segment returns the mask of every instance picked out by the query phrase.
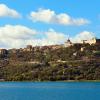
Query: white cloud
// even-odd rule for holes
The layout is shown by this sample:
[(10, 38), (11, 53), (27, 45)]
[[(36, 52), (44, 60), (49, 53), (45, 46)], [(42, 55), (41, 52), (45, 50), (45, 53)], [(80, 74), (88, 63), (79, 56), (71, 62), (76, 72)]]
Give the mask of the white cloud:
[(82, 43), (83, 40), (90, 40), (95, 37), (93, 32), (85, 31), (82, 32), (78, 34), (74, 37), (71, 38), (72, 41), (78, 43)]
[(36, 34), (36, 31), (24, 26), (18, 25), (13, 26), (15, 25), (5, 25), (4, 27), (0, 27), (0, 38), (7, 38), (20, 39), (28, 39), (26, 38), (31, 37), (31, 39), (33, 35)]
[(38, 41), (40, 41), (40, 45), (47, 45), (60, 44), (64, 42), (67, 38), (67, 35), (64, 35), (64, 33), (58, 32), (54, 31), (56, 30), (50, 29), (46, 32), (45, 33), (46, 37), (40, 40)]
[(7, 17), (18, 18), (22, 16), (15, 10), (8, 7), (4, 4), (0, 4), (0, 17)]
[[(0, 47), (11, 48), (22, 48), (29, 44), (33, 45), (34, 46), (38, 45), (41, 46), (48, 45), (61, 44), (65, 42), (67, 40), (68, 36), (69, 35), (65, 35), (65, 33), (54, 31), (56, 30), (50, 29), (49, 30), (45, 32), (41, 32), (34, 29), (29, 28), (25, 26), (19, 25), (6, 25), (2, 27), (0, 27)], [(77, 36), (71, 37), (70, 36), (71, 41), (77, 43), (82, 43), (82, 40), (89, 40), (94, 37), (94, 33), (88, 31), (84, 31), (82, 32), (81, 32), (77, 34), (75, 35)]]
[(34, 39), (34, 37), (37, 33), (36, 30), (28, 28), (28, 27), (23, 26), (19, 25), (14, 25), (16, 26), (12, 25), (6, 25), (2, 27), (0, 27), (0, 45), (2, 45), (3, 47), (3, 45), (8, 48), (17, 47), (17, 48), (26, 45), (24, 44), (25, 42), (26, 41), (30, 39)]
[(55, 11), (53, 11), (49, 9), (38, 9), (38, 11), (37, 12), (33, 11), (30, 13), (29, 18), (34, 22), (38, 22), (36, 21), (48, 23), (53, 23), (65, 25), (82, 25), (87, 24), (90, 22), (86, 19), (82, 18), (73, 18), (67, 14), (65, 13), (56, 14)]
[[(31, 29), (27, 27), (19, 25), (14, 25), (16, 26), (12, 25), (6, 25), (2, 27), (0, 27), (0, 47), (11, 48), (17, 48), (24, 47), (29, 44), (34, 45), (32, 46), (41, 45), (39, 46), (43, 45), (41, 46), (45, 45), (49, 45), (58, 44), (64, 42), (66, 40), (67, 36), (60, 32), (56, 32), (55, 30), (51, 29), (46, 32), (42, 32), (41, 34), (41, 32), (34, 30), (36, 29)], [(37, 38), (37, 36), (41, 35), (42, 34), (42, 38)]]
[[(36, 38), (27, 40), (25, 42), (26, 45), (30, 44), (34, 46), (42, 46), (49, 45), (60, 44), (64, 42), (67, 38), (67, 35), (64, 35), (64, 33), (58, 32), (54, 31), (56, 30), (50, 29), (46, 32), (42, 33), (43, 36), (43, 38), (39, 39)], [(37, 34), (37, 35), (41, 34), (39, 31)]]

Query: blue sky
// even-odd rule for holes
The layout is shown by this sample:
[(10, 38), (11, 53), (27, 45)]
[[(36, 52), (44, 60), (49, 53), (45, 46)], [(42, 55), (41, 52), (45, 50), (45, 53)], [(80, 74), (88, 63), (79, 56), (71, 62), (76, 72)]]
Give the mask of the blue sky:
[[(100, 31), (99, 33), (100, 27), (100, 1), (98, 0), (62, 0), (64, 1), (58, 0), (27, 0), (23, 1), (19, 0), (0, 0), (0, 4), (2, 4), (11, 9), (15, 10), (21, 16), (20, 18), (16, 18), (12, 17), (13, 16), (9, 14), (9, 16), (7, 15), (2, 15), (0, 18), (0, 29), (4, 31), (1, 34), (5, 33), (4, 27), (7, 31), (8, 27), (5, 26), (7, 25), (11, 25), (12, 27), (18, 25), (37, 31), (36, 34), (38, 35), (34, 35), (32, 39), (31, 37), (30, 39), (29, 35), (24, 39), (28, 40), (26, 39), (27, 37), (29, 41), (30, 40), (34, 39), (37, 43), (37, 40), (43, 44), (44, 44), (44, 42), (42, 43), (43, 40), (49, 44), (52, 43), (51, 44), (59, 42), (58, 40), (51, 43), (51, 41), (49, 43), (49, 39), (54, 39), (50, 37), (46, 34), (55, 34), (55, 38), (57, 38), (59, 39), (61, 35), (61, 40), (62, 42), (62, 37), (64, 36), (66, 37), (70, 37), (72, 38), (77, 37), (78, 34), (86, 32), (90, 35), (89, 33), (94, 33), (92, 34), (99, 38), (100, 38)], [(41, 12), (49, 10), (48, 12), (52, 12), (54, 13), (52, 19), (44, 20), (47, 18), (41, 19), (39, 16), (39, 9), (43, 9), (40, 11)], [(11, 48), (9, 47), (14, 47), (14, 44), (11, 46), (5, 42), (5, 38), (2, 39), (0, 46), (2, 47)], [(61, 14), (65, 14), (72, 19), (70, 20), (72, 21), (65, 22), (61, 22), (63, 17), (60, 16)], [(16, 39), (18, 47), (24, 46), (29, 43), (31, 44), (35, 41), (29, 42), (21, 42), (22, 45), (18, 45), (18, 43), (20, 43), (18, 39)], [(31, 15), (32, 12), (35, 12), (35, 16)], [(84, 22), (80, 22), (81, 21), (80, 18), (84, 19)], [(30, 33), (26, 31), (25, 35)], [(38, 43), (34, 45), (40, 45), (42, 44)], [(8, 31), (6, 34), (10, 34)], [(58, 34), (59, 36), (57, 37), (56, 35)], [(58, 19), (56, 18), (61, 17)], [(64, 21), (67, 20), (65, 19), (64, 19)], [(15, 36), (17, 34), (16, 32)], [(76, 23), (78, 23), (79, 21), (79, 24)], [(22, 33), (17, 33), (20, 34)], [(62, 35), (60, 34), (63, 34), (63, 36)], [(8, 37), (7, 39), (9, 40)], [(22, 44), (24, 43), (25, 45)], [(31, 16), (31, 18), (29, 17)], [(48, 38), (48, 42), (47, 40)], [(54, 20), (55, 19), (57, 20)], [(52, 36), (53, 38), (53, 35)]]

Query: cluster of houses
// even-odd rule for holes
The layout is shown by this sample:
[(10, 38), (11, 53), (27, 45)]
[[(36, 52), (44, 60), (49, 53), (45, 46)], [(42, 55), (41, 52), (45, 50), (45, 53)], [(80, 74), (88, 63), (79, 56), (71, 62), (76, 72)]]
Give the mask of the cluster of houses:
[[(89, 40), (82, 40), (82, 42), (80, 44), (88, 44), (92, 45), (95, 44), (100, 45), (100, 39), (94, 38), (93, 38)], [(80, 43), (72, 43), (69, 38), (65, 43), (64, 46), (66, 47), (73, 46), (74, 44), (78, 44)]]
[[(73, 44), (77, 44), (79, 43), (72, 43), (69, 38), (64, 44), (56, 45), (42, 46), (37, 46), (33, 47), (32, 45), (27, 45), (26, 48), (22, 48), (18, 49), (14, 48), (16, 49), (9, 49), (9, 50), (4, 49), (0, 49), (0, 54), (7, 54), (8, 51), (11, 53), (15, 53), (20, 51), (21, 52), (26, 51), (30, 51), (35, 50), (33, 51), (42, 50), (46, 50), (50, 49), (54, 50), (58, 49), (62, 47), (69, 47), (75, 45)], [(100, 39), (93, 38), (89, 40), (83, 40), (82, 43), (79, 44), (88, 44), (87, 43), (91, 45), (94, 44), (100, 44)]]

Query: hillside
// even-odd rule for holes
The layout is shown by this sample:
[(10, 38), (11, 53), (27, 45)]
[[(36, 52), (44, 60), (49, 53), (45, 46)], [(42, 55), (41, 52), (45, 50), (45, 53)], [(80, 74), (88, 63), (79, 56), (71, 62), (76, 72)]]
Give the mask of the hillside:
[(30, 47), (30, 46), (26, 49), (12, 49), (8, 50), (4, 53), (1, 53), (0, 56), (0, 80), (3, 81), (49, 81), (76, 80), (100, 80), (100, 45), (79, 44), (78, 44), (74, 44), (74, 45), (69, 47), (57, 46), (53, 46), (35, 47)]

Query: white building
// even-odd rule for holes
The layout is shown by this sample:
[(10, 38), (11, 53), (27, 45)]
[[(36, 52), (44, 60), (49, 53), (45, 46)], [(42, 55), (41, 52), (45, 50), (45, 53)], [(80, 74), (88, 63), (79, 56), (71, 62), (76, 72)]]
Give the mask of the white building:
[(64, 44), (64, 47), (68, 47), (73, 46), (73, 44), (70, 40), (69, 38)]
[(83, 40), (83, 43), (89, 43), (90, 45), (95, 44), (100, 44), (100, 39), (93, 38), (89, 40)]

